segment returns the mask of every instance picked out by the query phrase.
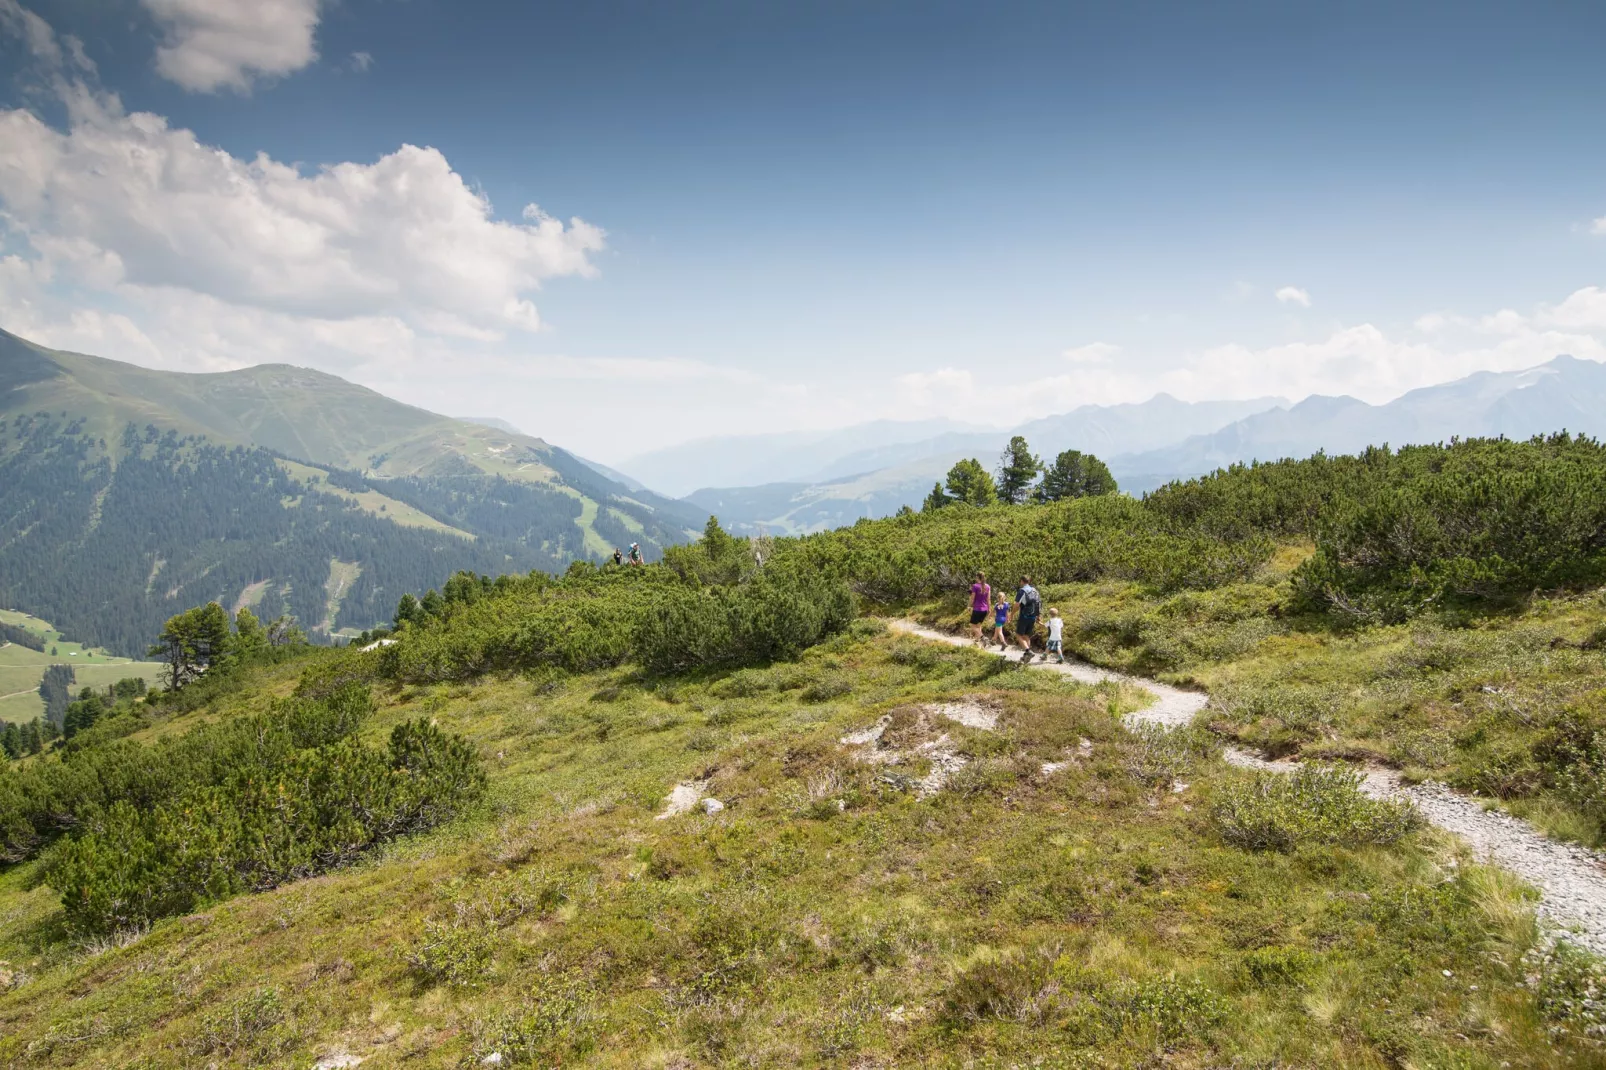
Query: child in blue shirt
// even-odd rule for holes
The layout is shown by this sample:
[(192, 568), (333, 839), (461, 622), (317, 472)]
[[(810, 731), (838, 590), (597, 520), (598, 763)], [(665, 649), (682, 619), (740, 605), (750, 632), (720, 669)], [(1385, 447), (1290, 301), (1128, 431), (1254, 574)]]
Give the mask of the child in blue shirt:
[(1001, 591), (996, 594), (996, 600), (993, 608), (994, 620), (994, 639), (1001, 650), (1008, 646), (1005, 635), (1005, 629), (1012, 606)]

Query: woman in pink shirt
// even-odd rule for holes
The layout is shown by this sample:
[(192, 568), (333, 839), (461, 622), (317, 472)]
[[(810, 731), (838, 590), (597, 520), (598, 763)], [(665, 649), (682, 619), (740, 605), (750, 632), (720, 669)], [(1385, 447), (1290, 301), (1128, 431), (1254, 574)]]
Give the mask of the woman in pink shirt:
[(984, 645), (983, 630), (991, 605), (991, 589), (986, 581), (985, 572), (977, 571), (976, 579), (971, 588), (971, 610), (970, 621), (976, 645)]

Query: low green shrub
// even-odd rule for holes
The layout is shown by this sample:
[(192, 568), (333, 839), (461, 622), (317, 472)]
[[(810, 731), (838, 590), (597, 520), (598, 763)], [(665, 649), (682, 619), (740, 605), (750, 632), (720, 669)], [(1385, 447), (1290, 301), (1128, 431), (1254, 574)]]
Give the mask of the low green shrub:
[(290, 726), (290, 736), (277, 747), (237, 753), (206, 781), (188, 784), (145, 807), (121, 798), (93, 812), (73, 834), (58, 841), (44, 859), (43, 879), (61, 894), (67, 928), (81, 934), (102, 934), (142, 927), (158, 919), (184, 913), (244, 891), (258, 891), (343, 864), (382, 840), (440, 824), (482, 795), (487, 780), (470, 745), (424, 720), (396, 725), (384, 750), (339, 733), (339, 721), (309, 715), (306, 707), (294, 706), (274, 724)]
[(1370, 799), (1361, 791), (1362, 775), (1342, 768), (1305, 762), (1294, 773), (1256, 772), (1248, 780), (1224, 785), (1217, 790), (1209, 817), (1225, 842), (1249, 850), (1290, 851), (1303, 844), (1322, 844), (1352, 847), (1370, 844), (1388, 844), (1397, 841), (1415, 825), (1416, 815), (1408, 805)]
[(1549, 1024), (1553, 1034), (1569, 1033), (1589, 1038), (1597, 1042), (1606, 1040), (1606, 962), (1565, 940), (1559, 940), (1547, 948), (1535, 948), (1524, 956), (1523, 963), (1529, 988), (1534, 992), (1539, 1011)]

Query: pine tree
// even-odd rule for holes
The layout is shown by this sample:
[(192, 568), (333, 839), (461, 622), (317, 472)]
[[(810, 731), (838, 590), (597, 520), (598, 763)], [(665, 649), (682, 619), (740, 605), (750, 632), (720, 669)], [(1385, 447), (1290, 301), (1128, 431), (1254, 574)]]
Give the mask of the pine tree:
[(423, 615), (422, 609), (414, 595), (410, 593), (404, 593), (399, 601), (394, 617), (394, 622), (397, 630), (407, 624), (415, 624), (419, 623)]
[(1116, 482), (1106, 465), (1094, 455), (1068, 449), (1060, 454), (1046, 472), (1038, 491), (1038, 498), (1043, 501), (1054, 501), (1113, 493), (1117, 488)]
[(5, 722), (3, 732), (0, 732), (0, 750), (3, 750), (7, 758), (14, 760), (22, 756), (24, 752), (21, 740), (21, 734), (17, 725)]
[(421, 601), (420, 606), (424, 614), (430, 617), (438, 619), (443, 617), (445, 609), (445, 599), (432, 587), (425, 595)]
[(1013, 436), (1001, 456), (998, 477), (998, 497), (1006, 504), (1021, 504), (1027, 500), (1030, 488), (1042, 469), (1042, 464), (1039, 458), (1032, 454), (1024, 437)]
[(24, 724), (19, 732), (21, 749), (25, 754), (32, 755), (39, 754), (48, 738), (52, 738), (54, 726), (47, 722), (34, 720)]
[(959, 461), (949, 471), (946, 481), (946, 490), (952, 500), (978, 507), (992, 506), (997, 503), (997, 489), (992, 477), (975, 458)]
[(265, 631), (255, 614), (247, 607), (241, 607), (235, 618), (235, 652), (241, 659), (248, 659), (264, 650), (267, 645)]
[(922, 507), (922, 512), (933, 512), (950, 504), (952, 500), (944, 490), (941, 482), (935, 483), (931, 492), (924, 501)]

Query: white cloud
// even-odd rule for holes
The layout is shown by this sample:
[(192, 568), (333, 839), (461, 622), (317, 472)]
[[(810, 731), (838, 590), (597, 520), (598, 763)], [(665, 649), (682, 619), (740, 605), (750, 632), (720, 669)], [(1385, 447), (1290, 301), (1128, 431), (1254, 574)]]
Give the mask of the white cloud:
[(1606, 235), (1606, 216), (1595, 218), (1591, 223), (1590, 232), (1594, 235)]
[(1120, 350), (1119, 346), (1102, 342), (1097, 342), (1064, 351), (1061, 355), (1064, 360), (1074, 364), (1108, 364)]
[(1292, 286), (1285, 286), (1275, 291), (1275, 298), (1280, 302), (1286, 304), (1296, 304), (1302, 307), (1309, 308), (1311, 304), (1310, 296), (1306, 290)]
[(1452, 321), (1444, 314), (1435, 312), (1425, 314), (1414, 321), (1413, 325), (1415, 329), (1423, 333), (1432, 334), (1443, 330)]
[(187, 290), (234, 304), (321, 318), (396, 316), (429, 331), (484, 338), (508, 329), (535, 330), (541, 321), (530, 296), (547, 277), (594, 274), (590, 256), (605, 247), (603, 231), (577, 218), (566, 225), (530, 204), (519, 223), (496, 220), (489, 200), (471, 188), (438, 150), (407, 145), (372, 163), (341, 163), (310, 173), (261, 155), (241, 160), (150, 113), (123, 114), (112, 99), (84, 92), (74, 102), (69, 129), (59, 132), (26, 110), (0, 111), (0, 142), (8, 147), (8, 166), (0, 171), (0, 201), (8, 223), (56, 268), (92, 281)]
[(1513, 309), (1502, 309), (1495, 313), (1482, 317), (1479, 323), (1479, 328), (1487, 333), (1510, 335), (1521, 333), (1528, 325), (1527, 319)]
[(1593, 286), (1578, 289), (1557, 306), (1541, 309), (1538, 318), (1548, 325), (1557, 327), (1588, 330), (1606, 330), (1606, 290)]
[(350, 69), (358, 73), (365, 73), (373, 66), (374, 59), (371, 53), (364, 51), (355, 51), (348, 57), (348, 65)]
[(319, 0), (143, 0), (144, 5), (166, 34), (165, 42), (157, 49), (156, 66), (160, 75), (191, 91), (214, 92), (224, 88), (246, 93), (255, 78), (288, 74), (301, 69), (317, 58), (313, 35), (319, 20)]

